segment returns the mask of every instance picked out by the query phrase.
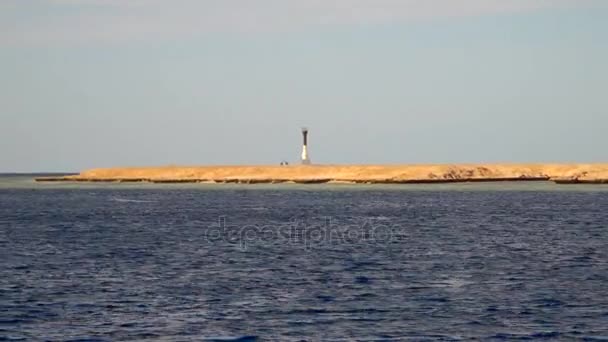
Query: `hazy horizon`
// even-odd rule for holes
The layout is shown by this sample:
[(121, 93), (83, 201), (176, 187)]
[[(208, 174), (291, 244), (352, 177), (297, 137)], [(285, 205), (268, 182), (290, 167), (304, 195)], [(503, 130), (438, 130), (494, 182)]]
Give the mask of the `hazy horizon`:
[(11, 0), (0, 2), (0, 172), (75, 172), (94, 167), (227, 164), (279, 164), (283, 159), (296, 164), (300, 153), (300, 126), (310, 128), (310, 152), (313, 163), (334, 164), (395, 164), (527, 162), (606, 162), (608, 114), (608, 41), (608, 3), (596, 0), (464, 0), (457, 2), (434, 0), (349, 0), (286, 2), (263, 0), (240, 3), (214, 0), (192, 1), (44, 0), (22, 1)]

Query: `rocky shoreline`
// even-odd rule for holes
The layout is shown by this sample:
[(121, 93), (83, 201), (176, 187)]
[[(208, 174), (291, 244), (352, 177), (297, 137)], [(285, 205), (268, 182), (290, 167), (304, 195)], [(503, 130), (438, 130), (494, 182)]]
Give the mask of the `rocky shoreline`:
[(238, 184), (277, 184), (282, 183), (305, 184), (418, 184), (472, 182), (531, 181), (552, 181), (558, 184), (608, 184), (608, 164), (482, 164), (436, 165), (324, 165), (302, 166), (217, 166), (183, 167), (171, 166), (161, 167), (125, 168), (112, 168), (88, 170), (76, 175), (57, 177), (45, 177), (35, 178), (39, 182), (98, 182), (131, 183), (143, 182), (161, 184), (189, 183)]
[(423, 179), (401, 180), (393, 180), (389, 179), (383, 180), (351, 180), (329, 179), (309, 179), (305, 180), (297, 179), (292, 180), (284, 179), (144, 179), (132, 179), (128, 178), (122, 179), (73, 178), (56, 177), (43, 177), (34, 179), (38, 182), (88, 182), (121, 183), (144, 183), (168, 184), (191, 183), (224, 184), (236, 183), (234, 184), (280, 184), (284, 183), (301, 184), (417, 184), (440, 183), (477, 182), (493, 182), (516, 181), (549, 181), (550, 177), (511, 178), (463, 179)]

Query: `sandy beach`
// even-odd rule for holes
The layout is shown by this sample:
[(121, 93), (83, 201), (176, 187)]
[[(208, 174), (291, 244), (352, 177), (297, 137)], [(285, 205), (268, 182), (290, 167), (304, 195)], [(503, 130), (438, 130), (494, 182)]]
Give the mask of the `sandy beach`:
[(427, 165), (325, 165), (271, 166), (190, 166), (139, 167), (90, 169), (73, 176), (37, 178), (37, 181), (125, 182), (183, 183), (188, 182), (231, 183), (338, 183), (377, 183), (381, 184), (400, 183), (478, 182), (485, 181), (534, 181), (549, 180), (561, 183), (608, 183), (608, 164), (431, 164)]

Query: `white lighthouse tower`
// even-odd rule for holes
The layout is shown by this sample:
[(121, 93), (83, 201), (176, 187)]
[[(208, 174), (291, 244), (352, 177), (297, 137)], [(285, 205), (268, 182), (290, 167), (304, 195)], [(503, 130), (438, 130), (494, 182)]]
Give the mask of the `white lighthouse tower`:
[(301, 161), (303, 165), (310, 165), (311, 163), (308, 153), (307, 145), (308, 141), (308, 129), (304, 127), (303, 129), (302, 127), (303, 144), (301, 157)]

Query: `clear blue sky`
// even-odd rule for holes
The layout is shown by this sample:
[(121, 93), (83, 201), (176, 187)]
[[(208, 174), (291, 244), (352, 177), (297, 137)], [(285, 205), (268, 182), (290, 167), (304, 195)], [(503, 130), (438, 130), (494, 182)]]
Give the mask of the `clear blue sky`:
[(284, 159), (296, 163), (300, 150), (300, 126), (310, 127), (310, 153), (314, 163), (582, 162), (608, 162), (608, 2), (587, 0), (315, 0), (287, 1), (187, 0), (179, 1), (141, 0), (7, 0), (0, 2), (0, 171), (75, 171), (93, 167), (180, 164), (277, 164)]

